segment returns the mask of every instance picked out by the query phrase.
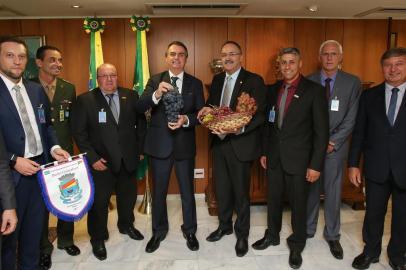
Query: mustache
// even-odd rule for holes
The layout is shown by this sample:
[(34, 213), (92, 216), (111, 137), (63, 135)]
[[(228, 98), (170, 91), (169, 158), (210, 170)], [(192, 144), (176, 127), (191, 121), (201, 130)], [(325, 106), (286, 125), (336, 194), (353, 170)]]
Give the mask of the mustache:
[(225, 59), (224, 64), (232, 64), (235, 62), (231, 60), (226, 60)]

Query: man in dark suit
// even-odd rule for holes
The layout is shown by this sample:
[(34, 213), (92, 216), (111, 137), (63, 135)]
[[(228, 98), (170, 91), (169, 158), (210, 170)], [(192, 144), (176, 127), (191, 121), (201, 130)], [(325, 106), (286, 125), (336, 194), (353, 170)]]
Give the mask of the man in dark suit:
[(120, 233), (125, 234), (135, 240), (143, 240), (143, 236), (134, 226), (134, 210), (137, 194), (137, 187), (135, 175), (142, 147), (145, 128), (145, 115), (136, 113), (136, 104), (138, 97), (135, 91), (119, 87), (117, 83), (117, 69), (111, 64), (105, 63), (97, 68), (97, 80), (99, 87), (79, 96), (72, 111), (71, 131), (81, 153), (87, 153), (87, 159), (91, 165), (91, 170), (93, 177), (95, 190), (94, 203), (88, 214), (88, 232), (91, 238), (92, 250), (96, 258), (103, 260), (107, 258), (107, 254), (104, 242), (109, 236), (107, 225), (109, 200), (114, 190), (116, 194), (118, 218), (117, 225)]
[(396, 270), (405, 270), (406, 236), (406, 168), (405, 164), (406, 156), (406, 100), (405, 96), (406, 80), (406, 48), (394, 48), (385, 52), (380, 59), (385, 82), (362, 93), (351, 144), (348, 162), (350, 181), (358, 187), (362, 181), (359, 167), (362, 153), (364, 160), (363, 173), (365, 178), (366, 208), (363, 229), (363, 240), (365, 244), (363, 252), (353, 260), (352, 266), (356, 269), (368, 269), (370, 264), (378, 262), (381, 250), (384, 222), (389, 198), (392, 196), (392, 208), (391, 237), (387, 249), (390, 267)]
[(0, 98), (2, 106), (0, 106), (0, 128), (6, 145), (7, 157), (10, 161), (15, 188), (17, 205), (17, 216), (19, 221), (15, 232), (4, 238), (2, 254), (3, 269), (15, 269), (17, 242), (18, 244), (18, 259), (19, 269), (38, 269), (40, 239), (45, 211), (45, 206), (41, 196), (41, 190), (35, 174), (40, 170), (40, 165), (50, 161), (52, 156), (56, 161), (68, 158), (69, 154), (58, 145), (54, 130), (51, 125), (49, 110), (49, 102), (43, 90), (39, 84), (21, 79), (27, 63), (27, 48), (24, 42), (14, 37), (1, 37), (0, 42)]
[[(15, 194), (13, 181), (12, 176), (10, 170), (10, 166), (9, 161), (7, 157), (7, 151), (4, 142), (2, 134), (0, 132), (0, 227), (0, 255), (1, 253), (2, 239), (2, 235), (8, 235), (13, 232), (16, 228), (17, 223), (16, 204)], [(1, 255), (0, 256), (0, 270), (1, 268)]]
[[(32, 80), (41, 84), (49, 99), (50, 103), (51, 119), (60, 145), (73, 156), (73, 143), (69, 126), (70, 118), (70, 110), (76, 99), (76, 94), (74, 85), (58, 77), (63, 68), (62, 59), (62, 55), (59, 49), (53, 46), (45, 45), (38, 49), (36, 55), (36, 63), (39, 69), (39, 77)], [(74, 256), (80, 254), (79, 248), (75, 245), (73, 241), (74, 223), (65, 221), (58, 219), (57, 226), (57, 247), (66, 251), (69, 255)], [(48, 239), (48, 232), (49, 214), (46, 214), (45, 216), (40, 249), (40, 268), (45, 270), (51, 268), (52, 263), (51, 256), (53, 249), (53, 245)]]
[(249, 197), (250, 183), (250, 173), (252, 161), (259, 157), (261, 152), (260, 137), (260, 129), (263, 124), (266, 88), (263, 80), (259, 75), (250, 72), (241, 67), (243, 57), (240, 45), (233, 41), (226, 41), (221, 48), (221, 55), (224, 71), (213, 78), (206, 106), (199, 113), (199, 117), (211, 111), (210, 105), (221, 106), (228, 106), (235, 111), (238, 97), (245, 92), (255, 99), (258, 108), (251, 121), (241, 129), (227, 132), (223, 130), (214, 130), (212, 138), (213, 174), (215, 185), (215, 191), (218, 208), (219, 227), (205, 239), (210, 242), (219, 241), (224, 235), (233, 233), (232, 215), (235, 209), (237, 216), (234, 226), (237, 241), (235, 246), (236, 256), (243, 257), (248, 251), (248, 238), (250, 226), (250, 201)]
[[(152, 236), (146, 247), (146, 252), (152, 253), (157, 249), (169, 230), (167, 211), (166, 198), (171, 171), (174, 166), (180, 190), (182, 203), (183, 223), (181, 228), (189, 249), (194, 251), (199, 249), (199, 243), (195, 236), (197, 227), (194, 191), (194, 168), (196, 151), (195, 132), (195, 127), (198, 123), (196, 116), (199, 110), (204, 104), (204, 99), (202, 82), (196, 78), (183, 71), (188, 55), (187, 47), (181, 42), (175, 41), (169, 44), (165, 54), (168, 71), (154, 75), (149, 80), (142, 96), (139, 101), (139, 110), (143, 112), (151, 109), (151, 119), (145, 141), (144, 153), (151, 157), (153, 189), (152, 200)], [(177, 122), (168, 122), (162, 97), (169, 91), (179, 91), (183, 100), (183, 107), (179, 113)]]
[(286, 239), (290, 250), (289, 261), (290, 266), (295, 269), (301, 268), (302, 260), (301, 253), (306, 245), (306, 209), (309, 185), (318, 179), (322, 170), (328, 141), (328, 115), (326, 93), (321, 85), (307, 79), (300, 74), (302, 62), (299, 50), (295, 48), (284, 48), (279, 53), (280, 69), (284, 79), (271, 86), (267, 96), (267, 108), (268, 120), (264, 126), (263, 143), (263, 155), (260, 160), (262, 166), (267, 169), (268, 183), (268, 227), (263, 238), (259, 240), (252, 245), (254, 249), (264, 249), (271, 245), (278, 245), (280, 241), (280, 234), (282, 219), (284, 191), (287, 192), (292, 211), (291, 216), (292, 234)]
[(326, 95), (328, 100), (329, 120), (329, 131), (330, 135), (324, 167), (320, 181), (311, 184), (309, 190), (308, 206), (307, 233), (308, 238), (313, 237), (316, 231), (318, 221), (321, 190), (324, 194), (324, 209), (325, 225), (323, 234), (333, 256), (338, 259), (343, 259), (343, 250), (340, 243), (340, 217), (341, 195), (343, 176), (344, 162), (348, 155), (349, 136), (352, 131), (355, 121), (361, 88), (360, 78), (338, 69), (343, 57), (341, 44), (334, 40), (327, 40), (321, 44), (319, 52), (319, 60), (321, 64), (321, 70), (309, 76), (308, 79), (321, 84), (326, 88)]

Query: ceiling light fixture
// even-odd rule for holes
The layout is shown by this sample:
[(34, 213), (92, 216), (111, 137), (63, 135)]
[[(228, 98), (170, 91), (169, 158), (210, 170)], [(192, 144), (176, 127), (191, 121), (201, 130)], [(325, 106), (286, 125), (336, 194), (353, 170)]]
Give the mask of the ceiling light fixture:
[(310, 5), (312, 6), (308, 6), (307, 9), (312, 12), (317, 12), (318, 10), (318, 6), (316, 5)]
[(82, 8), (82, 6), (80, 5), (72, 5), (71, 8)]

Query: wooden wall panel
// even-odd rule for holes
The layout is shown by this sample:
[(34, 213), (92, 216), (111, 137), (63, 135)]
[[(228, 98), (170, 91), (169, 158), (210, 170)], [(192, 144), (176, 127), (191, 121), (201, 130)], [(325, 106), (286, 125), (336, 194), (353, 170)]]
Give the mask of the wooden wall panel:
[(0, 35), (22, 35), (21, 30), (21, 20), (0, 20)]
[(321, 43), (325, 40), (325, 21), (318, 19), (294, 19), (294, 46), (298, 48), (301, 52), (303, 65), (301, 71), (304, 75), (308, 75), (318, 70), (319, 66), (319, 62), (318, 58), (319, 52), (319, 47)]
[(294, 28), (293, 19), (247, 19), (246, 54), (246, 66), (248, 70), (262, 75), (266, 83), (272, 83), (276, 81), (275, 66), (274, 62), (278, 52), (282, 47), (291, 46), (293, 45), (294, 37)]
[(392, 32), (396, 32), (398, 34), (397, 39), (397, 46), (400, 47), (406, 47), (406, 21), (404, 20), (393, 20), (392, 23)]
[(242, 66), (245, 67), (246, 61), (246, 23), (247, 19), (235, 18), (229, 18), (228, 20), (227, 39), (235, 41), (239, 43), (242, 49), (243, 57), (244, 55), (242, 62)]
[(386, 41), (387, 21), (383, 20), (344, 20), (344, 34), (343, 45), (345, 53), (344, 52), (343, 70), (354, 74), (360, 77), (362, 81), (372, 81), (376, 84), (381, 82), (383, 77), (382, 76), (379, 61), (382, 54), (386, 49)]
[(21, 34), (24, 35), (28, 36), (37, 35), (40, 31), (40, 25), (39, 20), (33, 19), (29, 19), (31, 20), (21, 20)]
[(335, 40), (341, 43), (341, 45), (343, 41), (344, 21), (345, 20), (333, 19), (325, 20), (325, 40)]

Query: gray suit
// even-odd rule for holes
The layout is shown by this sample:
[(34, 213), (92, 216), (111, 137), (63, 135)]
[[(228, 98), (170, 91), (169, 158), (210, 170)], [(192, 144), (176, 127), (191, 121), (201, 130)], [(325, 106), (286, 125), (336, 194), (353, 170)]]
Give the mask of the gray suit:
[[(325, 219), (324, 236), (326, 240), (339, 240), (340, 236), (340, 216), (341, 196), (344, 162), (348, 153), (349, 137), (354, 127), (360, 93), (361, 91), (361, 84), (359, 78), (343, 71), (339, 70), (337, 74), (329, 101), (329, 131), (330, 135), (329, 140), (335, 143), (334, 147), (334, 151), (326, 155), (324, 169), (320, 179), (311, 185), (308, 200), (308, 208), (307, 235), (314, 235), (316, 231), (319, 211), (320, 197), (320, 193), (323, 186), (325, 195), (324, 210)], [(310, 80), (321, 83), (321, 71), (308, 76)], [(332, 103), (334, 99), (339, 100), (339, 106), (338, 111), (332, 110)]]
[[(4, 142), (2, 134), (0, 132), (0, 226), (2, 221), (2, 216), (3, 210), (10, 209), (15, 209), (16, 207), (15, 193), (14, 189), (14, 185), (9, 165), (9, 161), (7, 157), (7, 153)], [(0, 253), (1, 255), (1, 249), (2, 235), (0, 232)], [(0, 268), (1, 270), (1, 257), (0, 255)]]

